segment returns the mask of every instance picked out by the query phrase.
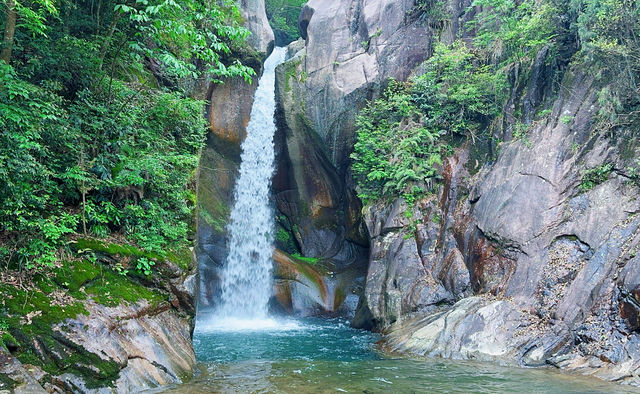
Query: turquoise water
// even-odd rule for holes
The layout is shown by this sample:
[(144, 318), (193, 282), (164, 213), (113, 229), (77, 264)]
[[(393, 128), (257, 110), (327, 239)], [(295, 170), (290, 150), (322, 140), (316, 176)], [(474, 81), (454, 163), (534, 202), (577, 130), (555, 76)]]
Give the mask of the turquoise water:
[(197, 331), (194, 340), (194, 347), (198, 361), (208, 363), (225, 364), (252, 361), (282, 361), (286, 360), (319, 361), (346, 361), (375, 360), (381, 357), (374, 352), (374, 342), (379, 339), (377, 335), (369, 332), (351, 329), (347, 321), (339, 320), (306, 319), (302, 322), (291, 320), (285, 320), (276, 328), (254, 330), (248, 329), (230, 332), (205, 332)]
[(390, 358), (378, 352), (375, 343), (379, 338), (376, 334), (352, 329), (345, 320), (306, 319), (298, 321), (288, 320), (265, 329), (248, 326), (239, 331), (224, 331), (219, 328), (208, 330), (198, 328), (193, 341), (200, 367), (190, 383), (172, 387), (165, 391), (171, 393), (206, 393), (213, 392), (236, 393), (333, 393), (338, 392), (361, 393), (420, 393), (424, 392), (439, 393), (590, 393), (637, 392), (630, 388), (586, 377), (562, 374), (550, 369), (530, 369), (501, 367), (493, 364), (429, 359)]

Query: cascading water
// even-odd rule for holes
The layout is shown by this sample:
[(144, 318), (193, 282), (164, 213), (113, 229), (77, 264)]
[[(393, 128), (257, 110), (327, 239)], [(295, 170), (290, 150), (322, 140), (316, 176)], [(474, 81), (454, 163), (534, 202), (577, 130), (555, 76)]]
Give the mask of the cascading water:
[(276, 48), (264, 64), (264, 71), (256, 91), (246, 138), (242, 145), (240, 174), (235, 187), (235, 202), (231, 211), (228, 233), (230, 237), (229, 253), (222, 277), (222, 290), (220, 306), (216, 314), (216, 320), (224, 320), (227, 328), (235, 321), (235, 325), (265, 319), (272, 286), (272, 263), (274, 220), (274, 215), (269, 203), (271, 180), (274, 170), (274, 146), (273, 139), (275, 131), (274, 115), (275, 111), (275, 68), (285, 60), (286, 48)]

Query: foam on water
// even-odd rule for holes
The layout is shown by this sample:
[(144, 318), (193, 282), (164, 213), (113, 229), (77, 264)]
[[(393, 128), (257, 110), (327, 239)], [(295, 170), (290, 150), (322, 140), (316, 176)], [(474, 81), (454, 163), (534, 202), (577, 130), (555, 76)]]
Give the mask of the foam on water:
[(197, 333), (207, 334), (212, 333), (226, 333), (235, 332), (239, 333), (264, 332), (298, 331), (310, 328), (297, 321), (288, 319), (275, 319), (271, 318), (251, 319), (232, 317), (223, 318), (221, 319), (213, 316), (207, 319), (203, 319), (199, 320), (196, 330)]

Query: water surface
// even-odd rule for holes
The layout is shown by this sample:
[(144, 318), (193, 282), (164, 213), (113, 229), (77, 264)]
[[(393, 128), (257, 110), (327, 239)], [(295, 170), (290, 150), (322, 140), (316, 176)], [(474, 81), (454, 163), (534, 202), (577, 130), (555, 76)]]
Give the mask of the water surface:
[(194, 344), (199, 362), (199, 367), (195, 378), (187, 384), (172, 387), (165, 391), (171, 393), (208, 393), (213, 392), (236, 393), (258, 392), (265, 393), (381, 393), (385, 392), (400, 393), (511, 393), (515, 392), (538, 393), (590, 393), (637, 392), (630, 388), (586, 377), (562, 374), (552, 369), (507, 368), (488, 363), (426, 359), (389, 358), (376, 351), (375, 343), (380, 337), (371, 333), (350, 328), (347, 321), (339, 320), (306, 319), (281, 321), (280, 328), (247, 327), (238, 331), (223, 330), (215, 327), (196, 330)]

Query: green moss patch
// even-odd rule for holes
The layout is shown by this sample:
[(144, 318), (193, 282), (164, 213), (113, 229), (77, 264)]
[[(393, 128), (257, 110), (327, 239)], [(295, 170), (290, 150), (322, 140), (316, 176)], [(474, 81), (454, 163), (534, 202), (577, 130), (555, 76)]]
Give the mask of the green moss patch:
[(318, 258), (308, 257), (303, 256), (298, 253), (294, 253), (291, 257), (296, 260), (309, 264), (314, 265), (316, 265), (322, 260)]
[(4, 374), (0, 374), (0, 390), (7, 390), (11, 391), (13, 389), (17, 386), (18, 382), (15, 381), (8, 376)]
[(75, 243), (78, 250), (87, 250), (104, 253), (110, 255), (116, 255), (128, 257), (143, 257), (151, 259), (163, 259), (163, 257), (156, 253), (152, 252), (148, 252), (131, 245), (108, 243), (93, 239), (86, 239), (82, 238)]
[[(45, 274), (37, 275), (31, 279), (35, 286), (27, 290), (12, 285), (0, 284), (0, 292), (3, 296), (0, 302), (0, 321), (3, 325), (0, 329), (0, 348), (9, 351), (23, 363), (36, 365), (53, 376), (69, 373), (79, 376), (86, 382), (88, 388), (111, 386), (117, 377), (122, 366), (111, 360), (105, 360), (72, 342), (52, 328), (57, 325), (80, 315), (88, 315), (89, 313), (82, 301), (91, 298), (96, 302), (106, 306), (113, 307), (123, 303), (135, 303), (142, 299), (147, 300), (153, 307), (168, 299), (161, 291), (146, 287), (135, 278), (121, 274), (100, 263), (93, 263), (87, 260), (64, 262), (61, 267), (53, 269)], [(90, 246), (98, 250), (128, 256), (140, 256), (139, 250), (124, 245), (108, 245), (97, 242), (83, 242), (82, 247)], [(186, 252), (173, 256), (186, 262)], [(0, 382), (8, 387), (10, 382)]]
[(187, 271), (192, 263), (191, 252), (188, 246), (183, 247), (179, 249), (167, 251), (164, 256), (154, 252), (149, 252), (132, 245), (109, 243), (93, 239), (82, 238), (75, 242), (75, 248), (79, 251), (90, 251), (104, 254), (116, 257), (129, 257), (134, 259), (141, 258), (158, 261), (168, 261)]
[[(58, 279), (47, 281), (43, 278), (37, 278), (37, 283), (49, 285), (40, 289), (26, 290), (9, 285), (0, 285), (0, 292), (4, 296), (0, 306), (2, 318), (8, 328), (7, 332), (2, 334), (2, 347), (12, 352), (22, 363), (35, 365), (52, 375), (58, 375), (69, 372), (82, 377), (90, 388), (109, 386), (117, 377), (121, 367), (113, 361), (104, 361), (100, 357), (65, 339), (53, 330), (53, 326), (82, 314), (89, 315), (84, 305), (73, 297), (62, 300), (58, 297), (65, 289), (56, 285)], [(9, 386), (11, 382), (1, 382)], [(83, 279), (78, 279), (74, 285)], [(71, 274), (66, 278), (72, 278)]]
[(110, 270), (104, 270), (101, 276), (86, 286), (85, 291), (97, 302), (103, 305), (113, 307), (118, 305), (123, 302), (134, 303), (141, 299), (145, 299), (153, 305), (157, 305), (161, 301), (166, 300), (165, 296), (158, 292), (141, 285), (127, 277), (114, 272)]
[(12, 334), (18, 338), (11, 328), (20, 327), (22, 332), (28, 335), (51, 334), (51, 326), (65, 321), (70, 318), (74, 318), (80, 314), (89, 315), (83, 304), (75, 300), (68, 303), (60, 302), (55, 301), (53, 294), (45, 292), (39, 289), (27, 291), (8, 285), (0, 285), (0, 292), (4, 297), (0, 304), (7, 323)]
[(101, 273), (102, 269), (86, 260), (82, 260), (73, 263), (63, 265), (63, 266), (55, 271), (55, 275), (53, 279), (58, 285), (70, 290), (73, 296), (80, 299), (86, 298), (83, 293), (79, 292), (80, 288), (85, 284), (97, 278)]

